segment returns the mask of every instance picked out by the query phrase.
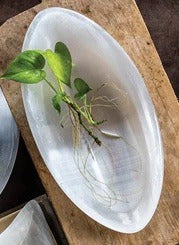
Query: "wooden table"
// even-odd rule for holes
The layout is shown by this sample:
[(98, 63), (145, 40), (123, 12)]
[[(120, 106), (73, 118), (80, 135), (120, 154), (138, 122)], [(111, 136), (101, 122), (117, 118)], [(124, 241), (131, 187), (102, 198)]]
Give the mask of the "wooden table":
[(178, 134), (179, 130), (179, 110), (178, 103), (167, 76), (163, 68), (160, 60), (144, 22), (134, 0), (53, 0), (45, 1), (31, 9), (20, 14), (15, 17), (8, 20), (5, 24), (0, 27), (0, 72), (6, 68), (8, 64), (21, 49), (24, 36), (29, 24), (38, 11), (49, 6), (57, 6), (69, 8), (77, 11), (87, 16), (95, 21), (105, 28), (125, 49), (134, 61), (142, 75), (150, 93), (158, 115), (164, 145), (165, 155), (165, 173), (164, 184), (162, 194), (158, 208), (149, 225), (143, 230), (135, 234), (128, 235), (115, 232), (108, 229), (97, 223), (83, 213), (68, 199), (58, 186), (50, 174), (43, 161), (36, 146), (27, 122), (21, 96), (20, 85), (11, 81), (2, 81), (1, 86), (16, 120), (33, 161), (36, 168), (65, 232), (67, 238), (70, 244), (78, 245), (97, 244), (107, 245), (130, 244), (138, 245), (153, 244), (177, 244), (179, 241), (179, 236), (177, 229), (179, 230), (179, 180), (178, 176), (179, 172), (178, 152), (179, 140)]

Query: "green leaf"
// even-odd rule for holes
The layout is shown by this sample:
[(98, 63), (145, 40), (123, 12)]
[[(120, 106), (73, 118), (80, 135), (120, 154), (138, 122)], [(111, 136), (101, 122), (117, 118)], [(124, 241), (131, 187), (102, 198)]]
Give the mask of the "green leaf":
[(50, 50), (49, 49), (45, 51), (44, 55), (47, 60), (49, 66), (53, 72), (57, 79), (64, 83), (70, 87), (71, 87), (71, 82), (70, 84), (72, 65), (72, 59), (69, 51), (67, 47), (64, 43), (60, 42), (57, 42), (55, 46), (55, 52), (53, 52)]
[(55, 46), (55, 52), (60, 58), (62, 63), (63, 69), (63, 73), (62, 78), (61, 80), (70, 87), (71, 87), (71, 78), (72, 64), (72, 60), (70, 52), (66, 45), (62, 42), (57, 42)]
[(29, 50), (23, 52), (19, 54), (16, 58), (8, 67), (6, 71), (1, 77), (2, 78), (10, 79), (21, 83), (25, 83), (30, 84), (37, 83), (44, 79), (46, 75), (45, 71), (42, 70), (45, 64), (45, 60), (43, 56), (37, 51), (33, 50)]
[(55, 109), (60, 113), (61, 111), (61, 105), (60, 107), (62, 100), (63, 102), (63, 94), (59, 92), (59, 93), (56, 94), (52, 99), (52, 103)]
[(74, 81), (74, 85), (75, 87), (78, 92), (75, 96), (75, 98), (80, 99), (87, 93), (91, 90), (92, 90), (85, 81), (79, 78), (76, 78)]

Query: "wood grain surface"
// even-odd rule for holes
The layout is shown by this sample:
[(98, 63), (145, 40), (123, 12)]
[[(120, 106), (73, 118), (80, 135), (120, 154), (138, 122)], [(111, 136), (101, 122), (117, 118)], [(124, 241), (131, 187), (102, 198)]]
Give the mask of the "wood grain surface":
[(8, 64), (21, 49), (24, 36), (29, 24), (38, 11), (48, 6), (57, 6), (64, 7), (75, 10), (87, 16), (97, 22), (109, 32), (125, 49), (135, 63), (143, 77), (154, 103), (159, 120), (163, 140), (165, 156), (165, 173), (163, 189), (159, 205), (155, 214), (148, 226), (143, 230), (135, 234), (122, 234), (110, 230), (97, 223), (80, 211), (65, 195), (58, 186), (50, 174), (43, 161), (36, 146), (27, 122), (22, 101), (21, 93), (19, 84), (11, 81), (2, 81), (1, 85), (10, 107), (13, 113), (35, 166), (61, 223), (70, 244), (79, 245), (98, 244), (107, 245), (130, 244), (138, 245), (153, 244), (177, 244), (179, 241), (179, 235), (178, 231), (179, 227), (179, 180), (178, 176), (179, 170), (178, 154), (179, 144), (179, 110), (178, 103), (150, 36), (139, 11), (133, 0), (74, 0), (53, 0), (49, 1), (44, 1), (39, 5), (7, 21), (0, 29), (0, 72), (6, 68)]

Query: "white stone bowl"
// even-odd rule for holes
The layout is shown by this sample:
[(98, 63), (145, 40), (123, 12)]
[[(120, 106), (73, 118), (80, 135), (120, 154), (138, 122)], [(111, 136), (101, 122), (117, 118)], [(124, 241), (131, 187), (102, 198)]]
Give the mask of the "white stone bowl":
[[(60, 187), (65, 193), (82, 211), (95, 220), (105, 226), (116, 231), (127, 233), (137, 232), (145, 227), (152, 217), (159, 201), (163, 179), (163, 157), (161, 137), (157, 119), (154, 107), (144, 82), (134, 63), (119, 44), (102, 28), (93, 21), (78, 13), (67, 9), (59, 8), (49, 8), (40, 12), (33, 20), (26, 34), (22, 50), (33, 49), (53, 49), (56, 42), (61, 41), (65, 43), (70, 50), (75, 67), (73, 68), (72, 79), (79, 77), (85, 79), (94, 90), (104, 83), (109, 84), (99, 91), (99, 95), (105, 95), (111, 100), (115, 99), (116, 107), (96, 107), (95, 114), (99, 119), (107, 119), (106, 123), (100, 127), (104, 132), (98, 136), (103, 142), (101, 148), (95, 144), (91, 145), (91, 140), (82, 129), (81, 134), (81, 146), (74, 151), (71, 125), (68, 121), (62, 129), (59, 124), (59, 116), (51, 105), (51, 99), (53, 92), (49, 90), (44, 82), (34, 85), (22, 85), (22, 91), (24, 104), (30, 127), (37, 145), (46, 165)], [(48, 69), (46, 69), (49, 79), (53, 79)]]

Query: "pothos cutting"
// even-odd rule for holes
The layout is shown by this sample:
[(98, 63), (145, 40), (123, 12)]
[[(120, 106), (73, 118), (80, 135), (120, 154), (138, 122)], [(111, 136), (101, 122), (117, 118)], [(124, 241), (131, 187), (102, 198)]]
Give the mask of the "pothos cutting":
[[(74, 79), (74, 86), (76, 90), (76, 94), (72, 97), (67, 91), (67, 86), (72, 90), (71, 78), (72, 66), (73, 68), (72, 58), (69, 50), (66, 45), (62, 42), (56, 42), (54, 51), (48, 49), (44, 51), (40, 50), (28, 50), (23, 52), (18, 55), (15, 59), (8, 67), (4, 74), (0, 78), (3, 78), (13, 80), (17, 82), (28, 84), (35, 84), (41, 82), (46, 82), (49, 86), (49, 88), (53, 90), (54, 94), (52, 101), (53, 107), (57, 110), (60, 115), (61, 111), (61, 106), (64, 102), (69, 108), (69, 109), (77, 119), (78, 117), (79, 123), (100, 147), (102, 142), (93, 132), (93, 128), (95, 128), (99, 125), (105, 122), (105, 120), (97, 121), (93, 118), (91, 105), (87, 101), (87, 93), (92, 90), (88, 84), (83, 79), (79, 78)], [(51, 81), (47, 80), (47, 76), (44, 68), (46, 63), (47, 64), (56, 78), (56, 85)]]

